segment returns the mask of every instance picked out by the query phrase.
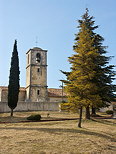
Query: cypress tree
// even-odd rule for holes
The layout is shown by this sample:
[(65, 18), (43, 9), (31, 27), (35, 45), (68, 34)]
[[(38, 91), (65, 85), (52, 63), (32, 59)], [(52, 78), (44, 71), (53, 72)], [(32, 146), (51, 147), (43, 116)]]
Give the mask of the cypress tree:
[[(74, 53), (71, 57), (68, 58), (69, 62), (71, 65), (70, 72), (62, 72), (66, 75), (67, 79), (62, 81), (65, 83), (65, 89), (68, 95), (68, 100), (70, 105), (70, 109), (74, 110), (79, 108), (80, 110), (80, 114), (82, 111), (82, 107), (83, 105), (86, 109), (85, 119), (90, 119), (90, 107), (95, 107), (99, 108), (100, 107), (105, 107), (115, 98), (114, 91), (114, 86), (112, 83), (114, 75), (115, 74), (113, 70), (114, 66), (112, 65), (107, 66), (111, 57), (107, 57), (103, 54), (106, 54), (106, 47), (102, 45), (102, 43), (104, 39), (98, 34), (93, 31), (99, 26), (94, 26), (94, 24), (93, 17), (89, 16), (87, 8), (86, 11), (81, 20), (78, 20), (79, 24), (79, 27), (78, 25), (79, 31), (77, 35), (76, 33), (75, 43), (73, 47)], [(81, 124), (77, 125), (81, 127)], [(80, 115), (80, 120), (81, 118), (81, 114)]]
[(17, 41), (15, 40), (13, 51), (12, 53), (11, 64), (9, 79), (8, 92), (8, 105), (11, 110), (11, 116), (13, 116), (13, 110), (16, 108), (18, 100), (19, 90), (20, 87), (19, 82), (20, 79), (19, 78), (20, 71), (19, 70), (19, 61), (17, 47)]

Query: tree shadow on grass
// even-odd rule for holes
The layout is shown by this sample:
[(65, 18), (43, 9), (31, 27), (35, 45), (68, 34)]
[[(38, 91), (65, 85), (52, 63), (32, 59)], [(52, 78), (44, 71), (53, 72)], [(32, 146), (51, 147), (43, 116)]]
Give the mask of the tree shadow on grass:
[(116, 122), (112, 121), (108, 121), (107, 119), (96, 119), (92, 118), (91, 120), (95, 122), (101, 123), (107, 125), (112, 125), (116, 124)]
[(20, 131), (24, 130), (33, 131), (31, 130), (38, 131), (39, 131), (51, 134), (56, 134), (61, 135), (63, 133), (72, 133), (77, 134), (90, 135), (103, 138), (106, 139), (108, 139), (112, 142), (116, 142), (116, 141), (115, 137), (111, 137), (110, 135), (102, 134), (103, 133), (94, 132), (89, 130), (81, 129), (69, 129), (63, 128), (65, 129), (61, 128), (34, 128), (24, 127), (26, 128), (22, 127), (1, 127), (0, 130), (20, 130)]
[(8, 123), (9, 121), (9, 123), (16, 122), (25, 121), (27, 119), (24, 117), (20, 117), (16, 116), (10, 117), (12, 116), (7, 116), (5, 117), (0, 117), (0, 122), (2, 122), (6, 123), (4, 122)]

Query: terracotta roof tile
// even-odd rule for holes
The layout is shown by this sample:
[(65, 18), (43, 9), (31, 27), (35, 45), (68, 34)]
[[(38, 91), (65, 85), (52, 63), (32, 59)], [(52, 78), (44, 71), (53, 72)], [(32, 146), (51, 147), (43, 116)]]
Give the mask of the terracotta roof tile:
[[(48, 88), (48, 96), (51, 97), (62, 97), (62, 89)], [(63, 96), (66, 97), (66, 93), (64, 92), (63, 91)]]
[[(8, 87), (6, 86), (0, 86), (0, 89), (4, 90), (8, 90)], [(20, 87), (20, 91), (26, 91), (24, 87)]]
[[(62, 97), (62, 89), (50, 88), (48, 88), (48, 96), (51, 97)], [(0, 86), (0, 89), (4, 90), (8, 90), (8, 87), (4, 86)], [(20, 87), (20, 91), (25, 91), (27, 90), (23, 87)], [(63, 93), (63, 97), (66, 97), (66, 93), (64, 91)]]

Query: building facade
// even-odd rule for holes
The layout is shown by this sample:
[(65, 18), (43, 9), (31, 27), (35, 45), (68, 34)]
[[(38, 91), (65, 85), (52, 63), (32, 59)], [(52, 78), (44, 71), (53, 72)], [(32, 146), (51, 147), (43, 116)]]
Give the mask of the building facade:
[[(47, 51), (37, 47), (34, 48), (29, 50), (26, 54), (27, 63), (26, 64), (26, 87), (20, 87), (19, 97), (19, 101), (15, 110), (18, 111), (45, 110), (59, 110), (59, 106), (62, 101), (68, 102), (67, 101), (66, 93), (63, 92), (63, 89), (49, 88), (47, 86)], [(8, 104), (7, 105), (8, 91), (8, 87), (0, 86), (0, 112), (5, 112), (9, 111)], [(112, 105), (108, 108), (110, 109), (113, 110), (113, 105)], [(100, 110), (103, 111), (104, 111), (108, 109), (107, 107), (105, 110), (104, 108)]]
[[(50, 103), (50, 111), (53, 105), (54, 106), (53, 109), (53, 110), (58, 109), (58, 102), (59, 103), (61, 103), (63, 101), (67, 101), (66, 95), (62, 90), (64, 89), (48, 88), (47, 85), (47, 51), (37, 47), (28, 50), (26, 54), (26, 87), (20, 87), (19, 98), (19, 102), (21, 102), (21, 108), (23, 109), (22, 105), (24, 104), (24, 108), (25, 108), (25, 104), (31, 104), (29, 110), (31, 110), (31, 106), (35, 103), (36, 103), (36, 105), (35, 109), (40, 107), (38, 107), (37, 108), (37, 103), (39, 105), (44, 103), (44, 105), (47, 104), (49, 105)], [(0, 86), (0, 102), (2, 102), (7, 103), (8, 93), (8, 87)], [(54, 105), (56, 103), (57, 105)], [(3, 110), (1, 109), (0, 109), (1, 111)], [(33, 109), (34, 111), (34, 106)], [(47, 109), (48, 111), (48, 106)], [(3, 104), (2, 105), (3, 107)]]

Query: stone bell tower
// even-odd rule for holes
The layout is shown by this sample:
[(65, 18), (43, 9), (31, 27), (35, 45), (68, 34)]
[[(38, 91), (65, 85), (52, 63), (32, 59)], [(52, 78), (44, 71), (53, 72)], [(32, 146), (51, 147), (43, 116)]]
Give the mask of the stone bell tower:
[(31, 49), (26, 53), (27, 57), (26, 75), (26, 101), (37, 102), (43, 102), (47, 101), (48, 96), (47, 91), (47, 50), (42, 50), (41, 48), (36, 47), (32, 49)]

